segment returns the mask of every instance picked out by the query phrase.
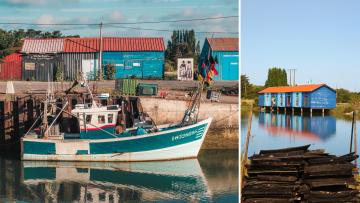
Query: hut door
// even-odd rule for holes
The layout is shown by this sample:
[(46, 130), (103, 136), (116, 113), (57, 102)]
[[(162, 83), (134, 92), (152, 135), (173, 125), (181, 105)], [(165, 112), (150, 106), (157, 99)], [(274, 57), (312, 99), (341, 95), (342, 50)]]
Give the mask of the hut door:
[(125, 68), (124, 68), (126, 72), (127, 77), (129, 77), (142, 78), (143, 74), (142, 63), (140, 60), (126, 60), (125, 63)]
[(307, 100), (309, 100), (307, 95), (304, 95), (303, 102), (304, 100), (304, 106), (307, 107), (308, 107), (309, 103), (309, 101)]
[(291, 97), (292, 96), (288, 95), (286, 101), (286, 105), (289, 106), (291, 105)]
[(94, 80), (96, 79), (96, 75), (98, 63), (98, 60), (92, 59), (85, 59), (83, 60), (82, 61), (82, 71), (85, 76), (88, 80)]

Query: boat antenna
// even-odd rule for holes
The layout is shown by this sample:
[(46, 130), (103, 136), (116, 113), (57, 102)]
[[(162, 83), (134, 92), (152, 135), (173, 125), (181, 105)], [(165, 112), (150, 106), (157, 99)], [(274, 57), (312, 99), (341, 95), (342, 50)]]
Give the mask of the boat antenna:
[(95, 101), (94, 98), (94, 97), (91, 90), (89, 86), (89, 84), (85, 76), (83, 75), (85, 74), (81, 74), (82, 76), (83, 81), (82, 86), (85, 86), (87, 88), (88, 92), (90, 95), (92, 102), (92, 106), (94, 107), (98, 107), (98, 106)]

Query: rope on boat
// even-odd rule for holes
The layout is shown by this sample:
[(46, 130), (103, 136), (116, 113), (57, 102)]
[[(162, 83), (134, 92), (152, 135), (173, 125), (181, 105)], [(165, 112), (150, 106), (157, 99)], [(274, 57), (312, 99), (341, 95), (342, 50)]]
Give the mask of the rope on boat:
[(39, 118), (40, 119), (42, 117), (43, 113), (40, 114), (40, 115), (35, 121), (32, 125), (24, 136), (27, 136), (29, 132), (30, 132), (37, 122)]
[(46, 135), (49, 130), (52, 126), (63, 111), (68, 104), (68, 101), (66, 101), (65, 105), (63, 107), (56, 117), (55, 118), (50, 125), (46, 130), (44, 134)]

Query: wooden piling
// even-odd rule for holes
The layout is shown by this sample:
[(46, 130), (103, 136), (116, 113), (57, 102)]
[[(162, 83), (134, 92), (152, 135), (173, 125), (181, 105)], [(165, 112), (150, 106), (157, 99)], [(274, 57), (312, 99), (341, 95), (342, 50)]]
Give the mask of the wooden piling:
[(249, 111), (248, 124), (248, 129), (246, 138), (245, 147), (245, 148), (242, 160), (241, 175), (241, 188), (243, 187), (243, 183), (245, 175), (245, 167), (248, 161), (248, 147), (251, 134), (252, 118), (252, 104)]
[(5, 103), (4, 101), (0, 101), (0, 119), (1, 117), (0, 122), (0, 142), (3, 143), (5, 142)]

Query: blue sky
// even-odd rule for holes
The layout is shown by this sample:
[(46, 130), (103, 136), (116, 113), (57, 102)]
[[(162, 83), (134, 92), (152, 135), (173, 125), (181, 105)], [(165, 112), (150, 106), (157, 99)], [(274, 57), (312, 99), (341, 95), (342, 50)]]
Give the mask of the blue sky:
[(260, 85), (264, 85), (267, 75), (268, 68), (275, 66), (285, 68), (296, 68), (296, 80), (297, 84), (305, 84), (309, 82), (318, 83), (326, 83), (335, 88), (345, 88), (355, 91), (360, 91), (360, 1), (353, 0), (242, 0), (241, 11), (241, 55), (242, 73), (248, 75), (252, 83)]
[[(19, 22), (42, 23), (99, 23), (100, 21), (107, 22), (129, 22), (148, 21), (169, 20), (212, 17), (216, 17), (234, 15), (238, 15), (238, 0), (140, 0), (0, 0), (0, 22)], [(238, 32), (238, 19), (236, 18), (218, 20), (175, 23), (128, 25), (126, 26), (156, 29), (195, 29), (195, 31), (226, 32)], [(109, 27), (104, 27), (104, 36), (162, 36), (168, 39), (172, 34), (168, 32), (146, 31)], [(99, 32), (97, 27), (79, 26), (64, 26), (59, 28), (66, 34), (79, 34), (84, 37), (93, 36), (98, 36)], [(0, 28), (4, 29), (31, 28), (47, 30), (55, 30), (60, 27), (32, 27), (8, 25), (0, 25)], [(211, 37), (213, 34), (198, 34), (197, 36), (202, 42), (205, 37)], [(231, 34), (215, 34), (214, 37), (229, 36), (238, 36)]]

